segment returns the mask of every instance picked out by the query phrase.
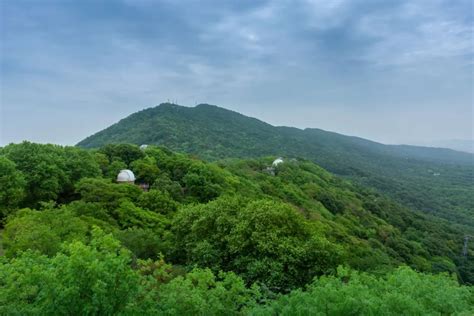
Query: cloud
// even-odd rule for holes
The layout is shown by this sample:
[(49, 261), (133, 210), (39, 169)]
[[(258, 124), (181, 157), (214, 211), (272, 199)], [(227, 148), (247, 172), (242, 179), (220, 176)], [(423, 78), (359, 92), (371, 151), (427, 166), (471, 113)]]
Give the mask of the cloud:
[(355, 33), (376, 39), (375, 43), (371, 46), (364, 58), (378, 65), (387, 65), (400, 66), (426, 62), (435, 59), (454, 58), (459, 57), (465, 61), (471, 58), (473, 53), (472, 38), (472, 24), (459, 18), (459, 12), (453, 12), (440, 5), (432, 5), (436, 2), (406, 2), (395, 10), (381, 14), (379, 12), (365, 15), (356, 23)]
[[(443, 113), (468, 111), (472, 103), (472, 5), (467, 1), (363, 1), (333, 0), (291, 1), (287, 0), (222, 2), (206, 1), (123, 1), (119, 2), (46, 2), (39, 4), (20, 2), (4, 2), (1, 22), (2, 122), (1, 143), (29, 138), (38, 141), (73, 143), (134, 111), (171, 99), (187, 105), (204, 102), (226, 106), (251, 115), (257, 115), (276, 124), (323, 127), (355, 134), (362, 130), (365, 136), (392, 142), (410, 138), (410, 132), (391, 134), (404, 116), (415, 122), (427, 118), (442, 125)], [(471, 126), (465, 119), (445, 125), (438, 133), (451, 133), (451, 138), (462, 138), (469, 134)], [(418, 130), (419, 139), (437, 137), (428, 127)], [(393, 127), (385, 129), (369, 122), (369, 117)], [(337, 115), (358, 118), (352, 122), (333, 119)]]

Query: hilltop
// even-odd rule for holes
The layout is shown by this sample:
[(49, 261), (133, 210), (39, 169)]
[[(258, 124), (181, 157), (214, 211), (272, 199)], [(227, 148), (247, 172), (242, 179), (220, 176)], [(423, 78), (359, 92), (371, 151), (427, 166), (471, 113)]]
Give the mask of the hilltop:
[[(354, 136), (348, 136), (315, 128), (300, 129), (292, 127), (280, 126), (275, 126), (245, 115), (213, 105), (205, 104), (200, 104), (194, 107), (187, 107), (169, 103), (163, 104), (137, 112), (123, 119), (117, 123), (81, 141), (77, 145), (84, 148), (99, 147), (105, 144), (126, 142), (142, 144), (166, 145), (172, 147), (179, 147), (181, 151), (193, 153), (208, 159), (215, 159), (229, 157), (259, 156), (273, 153), (277, 150), (301, 150), (298, 146), (309, 144), (320, 146), (324, 150), (334, 149), (345, 150), (351, 149), (355, 152), (364, 152), (368, 150), (375, 154), (391, 155), (400, 157), (446, 163), (465, 164), (472, 164), (473, 156), (468, 153), (455, 151), (450, 149), (403, 145), (386, 145)], [(288, 143), (288, 141), (296, 141), (296, 144)], [(181, 137), (186, 137), (185, 142)]]
[(163, 145), (177, 151), (186, 152), (207, 160), (216, 160), (233, 157), (245, 158), (272, 155), (282, 155), (309, 159), (336, 174), (345, 177), (389, 195), (412, 209), (418, 209), (474, 229), (474, 201), (470, 197), (473, 193), (473, 155), (448, 149), (401, 145), (386, 145), (361, 138), (343, 135), (314, 128), (302, 129), (270, 125), (262, 121), (214, 105), (202, 104), (192, 107), (187, 107), (165, 103), (155, 107), (146, 109), (133, 114), (78, 143), (79, 147), (92, 148), (114, 143), (150, 144)]

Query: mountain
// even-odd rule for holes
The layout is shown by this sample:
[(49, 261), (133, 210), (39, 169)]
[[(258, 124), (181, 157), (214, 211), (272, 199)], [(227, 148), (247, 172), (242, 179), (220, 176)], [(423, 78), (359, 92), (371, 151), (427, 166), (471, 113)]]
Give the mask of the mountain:
[(314, 128), (301, 130), (297, 128), (274, 126), (239, 113), (208, 104), (201, 104), (193, 108), (165, 103), (156, 107), (143, 110), (133, 114), (113, 125), (81, 141), (78, 146), (88, 148), (98, 147), (112, 143), (123, 143), (163, 145), (175, 150), (190, 153), (208, 160), (215, 160), (233, 157), (256, 157), (274, 155), (289, 157), (299, 157), (309, 159), (336, 174), (342, 176), (386, 194), (413, 209), (418, 209), (445, 219), (463, 226), (470, 231), (474, 230), (474, 191), (473, 178), (474, 172), (473, 155), (448, 149), (401, 145), (386, 145), (356, 137), (347, 136)]

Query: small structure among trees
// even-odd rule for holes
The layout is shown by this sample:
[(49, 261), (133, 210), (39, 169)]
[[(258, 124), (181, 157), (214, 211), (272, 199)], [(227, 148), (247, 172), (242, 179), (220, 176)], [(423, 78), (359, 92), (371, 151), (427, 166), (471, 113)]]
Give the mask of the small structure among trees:
[(284, 162), (283, 158), (281, 157), (279, 157), (273, 161), (271, 166), (268, 167), (264, 169), (264, 171), (274, 176), (275, 176), (276, 172), (276, 169), (278, 165)]
[(122, 169), (117, 176), (117, 180), (115, 180), (119, 183), (127, 183), (134, 184), (136, 179), (134, 173), (130, 170), (126, 169)]
[(272, 164), (273, 169), (274, 168), (278, 166), (280, 164), (284, 162), (283, 158), (282, 157), (278, 157), (280, 158), (275, 159)]
[[(130, 170), (128, 169), (122, 169), (117, 176), (117, 180), (116, 178), (117, 183), (122, 183), (135, 184), (136, 180), (135, 174)], [(141, 180), (139, 180), (137, 185), (144, 191), (148, 191), (150, 186), (149, 184)]]

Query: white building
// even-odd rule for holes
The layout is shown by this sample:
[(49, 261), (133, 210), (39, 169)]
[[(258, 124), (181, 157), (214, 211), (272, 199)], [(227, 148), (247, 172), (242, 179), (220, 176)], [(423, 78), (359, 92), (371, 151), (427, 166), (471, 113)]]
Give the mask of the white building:
[(133, 184), (134, 183), (136, 179), (134, 173), (130, 170), (126, 169), (122, 169), (117, 176), (117, 180), (115, 180), (119, 183), (129, 183)]
[(272, 167), (276, 167), (280, 164), (284, 162), (283, 158), (281, 157), (277, 158), (277, 159), (273, 161), (272, 166)]

